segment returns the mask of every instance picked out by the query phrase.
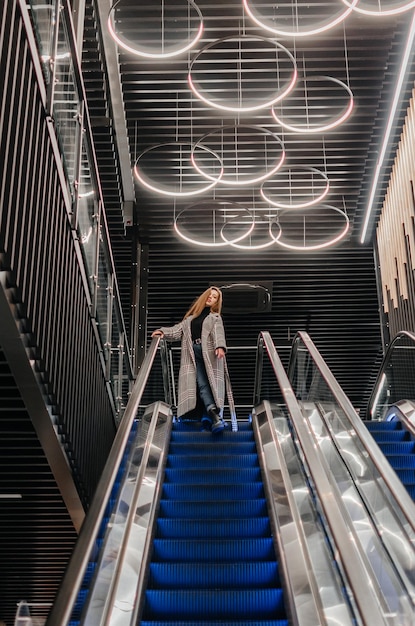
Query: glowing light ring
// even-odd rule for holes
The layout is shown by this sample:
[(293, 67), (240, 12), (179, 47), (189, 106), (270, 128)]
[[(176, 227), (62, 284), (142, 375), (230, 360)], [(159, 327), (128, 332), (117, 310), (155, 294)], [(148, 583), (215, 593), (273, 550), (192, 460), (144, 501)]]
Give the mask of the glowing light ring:
[(290, 171), (299, 170), (307, 171), (320, 176), (326, 183), (324, 188), (320, 195), (306, 202), (298, 203), (291, 203), (287, 204), (282, 202), (275, 201), (267, 194), (266, 185), (270, 185), (274, 181), (266, 180), (261, 187), (260, 192), (265, 201), (276, 208), (283, 209), (302, 209), (313, 206), (323, 200), (329, 192), (330, 186), (329, 180), (326, 174), (313, 167), (303, 166), (305, 167), (293, 167), (289, 168)]
[[(348, 104), (336, 119), (332, 120), (324, 125), (311, 127), (306, 125), (300, 126), (295, 126), (288, 123), (277, 115), (273, 107), (271, 108), (272, 115), (277, 123), (287, 130), (297, 133), (322, 133), (333, 129), (345, 122), (351, 114), (354, 106), (354, 101), (353, 94), (349, 86), (342, 81), (333, 77), (325, 76), (321, 77), (338, 84), (346, 90), (349, 96), (349, 100)], [(308, 81), (317, 80), (318, 77), (308, 78)]]
[[(223, 111), (228, 111), (239, 114), (254, 111), (258, 111), (271, 106), (286, 97), (292, 90), (297, 80), (298, 73), (296, 61), (293, 55), (282, 44), (263, 37), (236, 36), (230, 36), (213, 42), (201, 50), (191, 63), (188, 75), (188, 80), (189, 86), (193, 93), (203, 102), (207, 105)], [(250, 41), (261, 40), (270, 43), (276, 48), (282, 50), (289, 58), (293, 66), (293, 72), (292, 77), (285, 89), (280, 92), (279, 95), (266, 102), (259, 104), (245, 107), (241, 106), (226, 106), (211, 100), (205, 96), (196, 87), (192, 77), (192, 72), (194, 65), (202, 54), (212, 47), (229, 40), (243, 40)]]
[[(224, 233), (227, 224), (224, 225), (221, 230), (221, 234), (222, 238), (226, 241), (226, 243), (235, 248), (243, 250), (258, 250), (265, 249), (269, 247), (275, 243), (281, 237), (282, 231), (280, 225), (275, 222), (270, 222), (268, 229), (268, 234), (270, 238), (261, 244), (252, 244), (246, 245), (239, 243), (232, 242), (227, 239)], [(279, 228), (279, 234), (275, 237), (272, 233), (272, 227), (275, 223)], [(253, 231), (251, 231), (245, 238), (249, 237)], [(255, 229), (256, 222), (254, 222), (254, 226), (253, 230)]]
[(347, 4), (347, 8), (330, 22), (307, 30), (286, 30), (273, 27), (256, 16), (249, 6), (249, 0), (243, 0), (243, 5), (246, 12), (255, 23), (262, 28), (275, 35), (286, 37), (306, 37), (322, 33), (329, 30), (344, 21), (350, 14), (358, 3), (360, 0), (355, 0), (351, 3), (342, 0), (343, 4)]
[[(205, 201), (197, 205), (193, 205), (184, 209), (178, 213), (174, 220), (174, 229), (179, 236), (184, 240), (190, 243), (204, 247), (219, 248), (230, 244), (234, 244), (246, 238), (253, 230), (255, 223), (252, 213), (247, 209), (238, 203), (225, 201), (216, 201), (218, 208), (214, 208), (215, 201)], [(185, 212), (198, 207), (206, 206), (211, 207), (213, 212), (218, 211), (222, 208), (232, 208), (245, 213), (249, 217), (250, 223), (246, 232), (232, 240), (212, 241), (213, 242), (203, 241), (187, 236), (181, 231), (178, 223), (180, 218)], [(239, 216), (229, 219), (229, 223), (233, 221), (242, 218)]]
[[(327, 241), (323, 243), (309, 246), (305, 245), (301, 246), (287, 243), (283, 241), (283, 226), (281, 226), (281, 237), (275, 242), (279, 245), (287, 249), (299, 251), (312, 251), (326, 248), (331, 246), (337, 243), (345, 237), (349, 229), (350, 224), (349, 219), (347, 215), (343, 210), (333, 206), (329, 205), (321, 205), (324, 207), (333, 210), (337, 212), (344, 217), (345, 225), (342, 231), (338, 235)], [(285, 211), (279, 212), (281, 217)]]
[[(205, 147), (206, 140), (216, 134), (223, 133), (230, 129), (245, 128), (263, 132), (264, 137), (269, 136), (277, 142), (281, 148), (282, 152), (280, 159), (273, 167), (270, 171), (268, 171), (261, 175), (254, 178), (240, 180), (238, 179), (225, 178), (226, 174), (226, 166), (224, 166), (224, 171), (223, 176), (220, 181), (203, 171), (203, 170), (198, 163), (193, 149), (192, 152), (191, 159), (194, 166), (199, 174), (212, 181), (217, 181), (224, 185), (237, 186), (242, 186), (250, 184), (255, 184), (261, 182), (276, 173), (282, 166), (285, 160), (285, 149), (282, 140), (274, 133), (266, 129), (259, 126), (237, 125), (222, 127), (214, 131), (205, 135), (195, 144), (194, 149), (198, 148), (200, 144)], [(237, 150), (235, 150), (235, 154), (237, 154)], [(222, 163), (223, 161), (223, 154), (222, 156)]]
[[(220, 166), (220, 176), (213, 181), (199, 188), (188, 191), (174, 191), (164, 188), (159, 187), (154, 184), (140, 172), (139, 165), (139, 161), (152, 151), (169, 147), (181, 148), (182, 146), (186, 146), (189, 150), (189, 154), (192, 155), (193, 145), (185, 142), (176, 142), (172, 143), (159, 144), (150, 147), (143, 151), (139, 156), (133, 169), (136, 179), (146, 188), (159, 194), (174, 197), (191, 197), (205, 192), (213, 188), (221, 178), (223, 174), (223, 165), (220, 157), (211, 150), (201, 145), (197, 146), (201, 149), (204, 150), (216, 158)], [(206, 176), (203, 181), (204, 183), (206, 180)]]
[[(393, 8), (382, 10), (368, 9), (362, 8), (362, 2), (359, 2), (359, 6), (353, 6), (353, 11), (361, 14), (373, 17), (380, 17), (396, 15), (407, 11), (415, 7), (415, 0), (412, 1), (400, 6)], [(346, 5), (351, 6), (348, 0), (342, 0)]]
[(160, 60), (177, 56), (186, 52), (192, 48), (202, 36), (204, 28), (203, 20), (203, 16), (200, 10), (193, 0), (186, 0), (187, 4), (197, 12), (200, 21), (198, 29), (194, 37), (185, 45), (177, 50), (169, 52), (153, 53), (133, 47), (129, 41), (124, 39), (116, 32), (112, 17), (113, 12), (116, 8), (123, 0), (118, 0), (111, 8), (107, 22), (108, 29), (111, 36), (120, 47), (133, 54), (148, 59)]

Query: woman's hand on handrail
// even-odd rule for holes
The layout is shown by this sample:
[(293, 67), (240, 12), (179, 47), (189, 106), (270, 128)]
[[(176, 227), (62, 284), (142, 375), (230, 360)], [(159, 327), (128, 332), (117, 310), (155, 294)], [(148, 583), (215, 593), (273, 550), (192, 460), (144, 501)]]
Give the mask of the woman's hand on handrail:
[(152, 338), (157, 337), (164, 337), (164, 333), (160, 330), (158, 329), (154, 331), (153, 332), (151, 335)]

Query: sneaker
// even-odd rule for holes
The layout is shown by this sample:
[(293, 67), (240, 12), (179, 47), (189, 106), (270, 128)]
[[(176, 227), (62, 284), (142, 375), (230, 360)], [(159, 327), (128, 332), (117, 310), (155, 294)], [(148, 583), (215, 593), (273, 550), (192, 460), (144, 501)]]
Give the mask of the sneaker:
[(226, 425), (222, 419), (221, 419), (218, 421), (212, 426), (211, 431), (214, 435), (215, 434), (222, 432), (225, 428)]
[(210, 432), (212, 427), (212, 422), (211, 418), (205, 415), (204, 415), (201, 420), (202, 428), (203, 431), (207, 431)]

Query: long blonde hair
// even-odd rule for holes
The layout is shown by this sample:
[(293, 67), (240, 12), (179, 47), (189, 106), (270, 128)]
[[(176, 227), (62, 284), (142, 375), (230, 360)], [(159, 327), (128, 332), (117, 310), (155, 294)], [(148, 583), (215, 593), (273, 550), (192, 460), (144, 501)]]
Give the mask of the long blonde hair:
[(191, 315), (198, 317), (206, 306), (206, 301), (211, 291), (213, 290), (217, 292), (219, 296), (217, 302), (213, 304), (211, 308), (211, 312), (220, 314), (222, 307), (222, 293), (220, 289), (214, 286), (211, 286), (200, 295), (194, 302), (190, 308), (185, 315), (184, 319)]

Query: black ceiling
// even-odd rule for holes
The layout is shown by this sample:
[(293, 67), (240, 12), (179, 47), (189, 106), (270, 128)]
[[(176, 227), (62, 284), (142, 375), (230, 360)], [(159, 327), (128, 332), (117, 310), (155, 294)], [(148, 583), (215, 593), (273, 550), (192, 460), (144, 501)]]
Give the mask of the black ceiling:
[[(154, 182), (170, 189), (178, 183), (179, 176), (175, 146), (193, 144), (205, 137), (203, 145), (216, 147), (224, 128), (258, 126), (281, 139), (285, 145), (286, 159), (283, 169), (310, 166), (325, 172), (330, 182), (330, 191), (324, 203), (346, 210), (352, 223), (350, 238), (357, 242), (361, 233), (363, 215), (399, 68), (409, 22), (408, 16), (375, 18), (352, 13), (346, 20), (328, 32), (317, 36), (274, 39), (270, 33), (256, 25), (243, 10), (242, 0), (215, 3), (197, 2), (205, 24), (202, 38), (190, 52), (165, 60), (152, 60), (135, 56), (118, 45), (120, 74), (129, 148), (131, 169), (139, 156), (140, 169)], [(137, 216), (141, 236), (150, 242), (172, 236), (171, 224), (176, 203), (176, 212), (201, 201), (224, 198), (241, 201), (246, 208), (269, 213), (269, 207), (260, 196), (260, 184), (243, 186), (218, 184), (214, 189), (193, 197), (169, 197), (148, 191), (136, 181)], [(292, 67), (284, 51), (274, 45), (283, 46), (297, 59), (298, 79), (293, 91), (275, 109), (282, 119), (304, 128), (307, 114), (311, 116), (310, 126), (322, 126), (342, 112), (348, 104), (348, 92), (334, 81), (341, 81), (351, 88), (354, 98), (354, 109), (347, 121), (332, 131), (294, 133), (281, 127), (272, 116), (270, 105), (256, 112), (234, 113), (207, 106), (191, 92), (188, 82), (189, 66), (199, 91), (217, 105), (243, 107), (267, 101), (290, 80)], [(135, 40), (138, 48), (149, 46), (149, 41), (142, 41), (148, 32), (158, 42), (159, 35), (150, 16), (149, 6), (158, 7), (160, 3), (140, 3), (121, 0), (115, 5), (116, 26), (122, 36)], [(315, 25), (340, 12), (343, 2), (332, 1), (307, 4), (308, 19)], [(240, 163), (249, 172), (248, 152), (252, 151), (257, 162), (262, 158), (257, 130), (239, 137)], [(252, 2), (248, 4), (264, 15), (281, 11), (293, 3)], [(238, 44), (250, 61), (241, 61), (239, 73), (232, 82), (234, 60), (238, 55)], [(223, 156), (232, 175), (231, 158), (232, 147), (222, 140)], [(184, 168), (183, 189), (200, 187)], [(276, 54), (282, 86), (272, 84)], [(267, 157), (272, 161), (274, 140), (269, 138)], [(95, 109), (95, 102), (90, 103), (92, 119), (101, 117)], [(178, 17), (177, 28), (187, 26)], [(178, 9), (188, 2), (175, 2)], [(90, 33), (96, 37), (92, 26)]]

